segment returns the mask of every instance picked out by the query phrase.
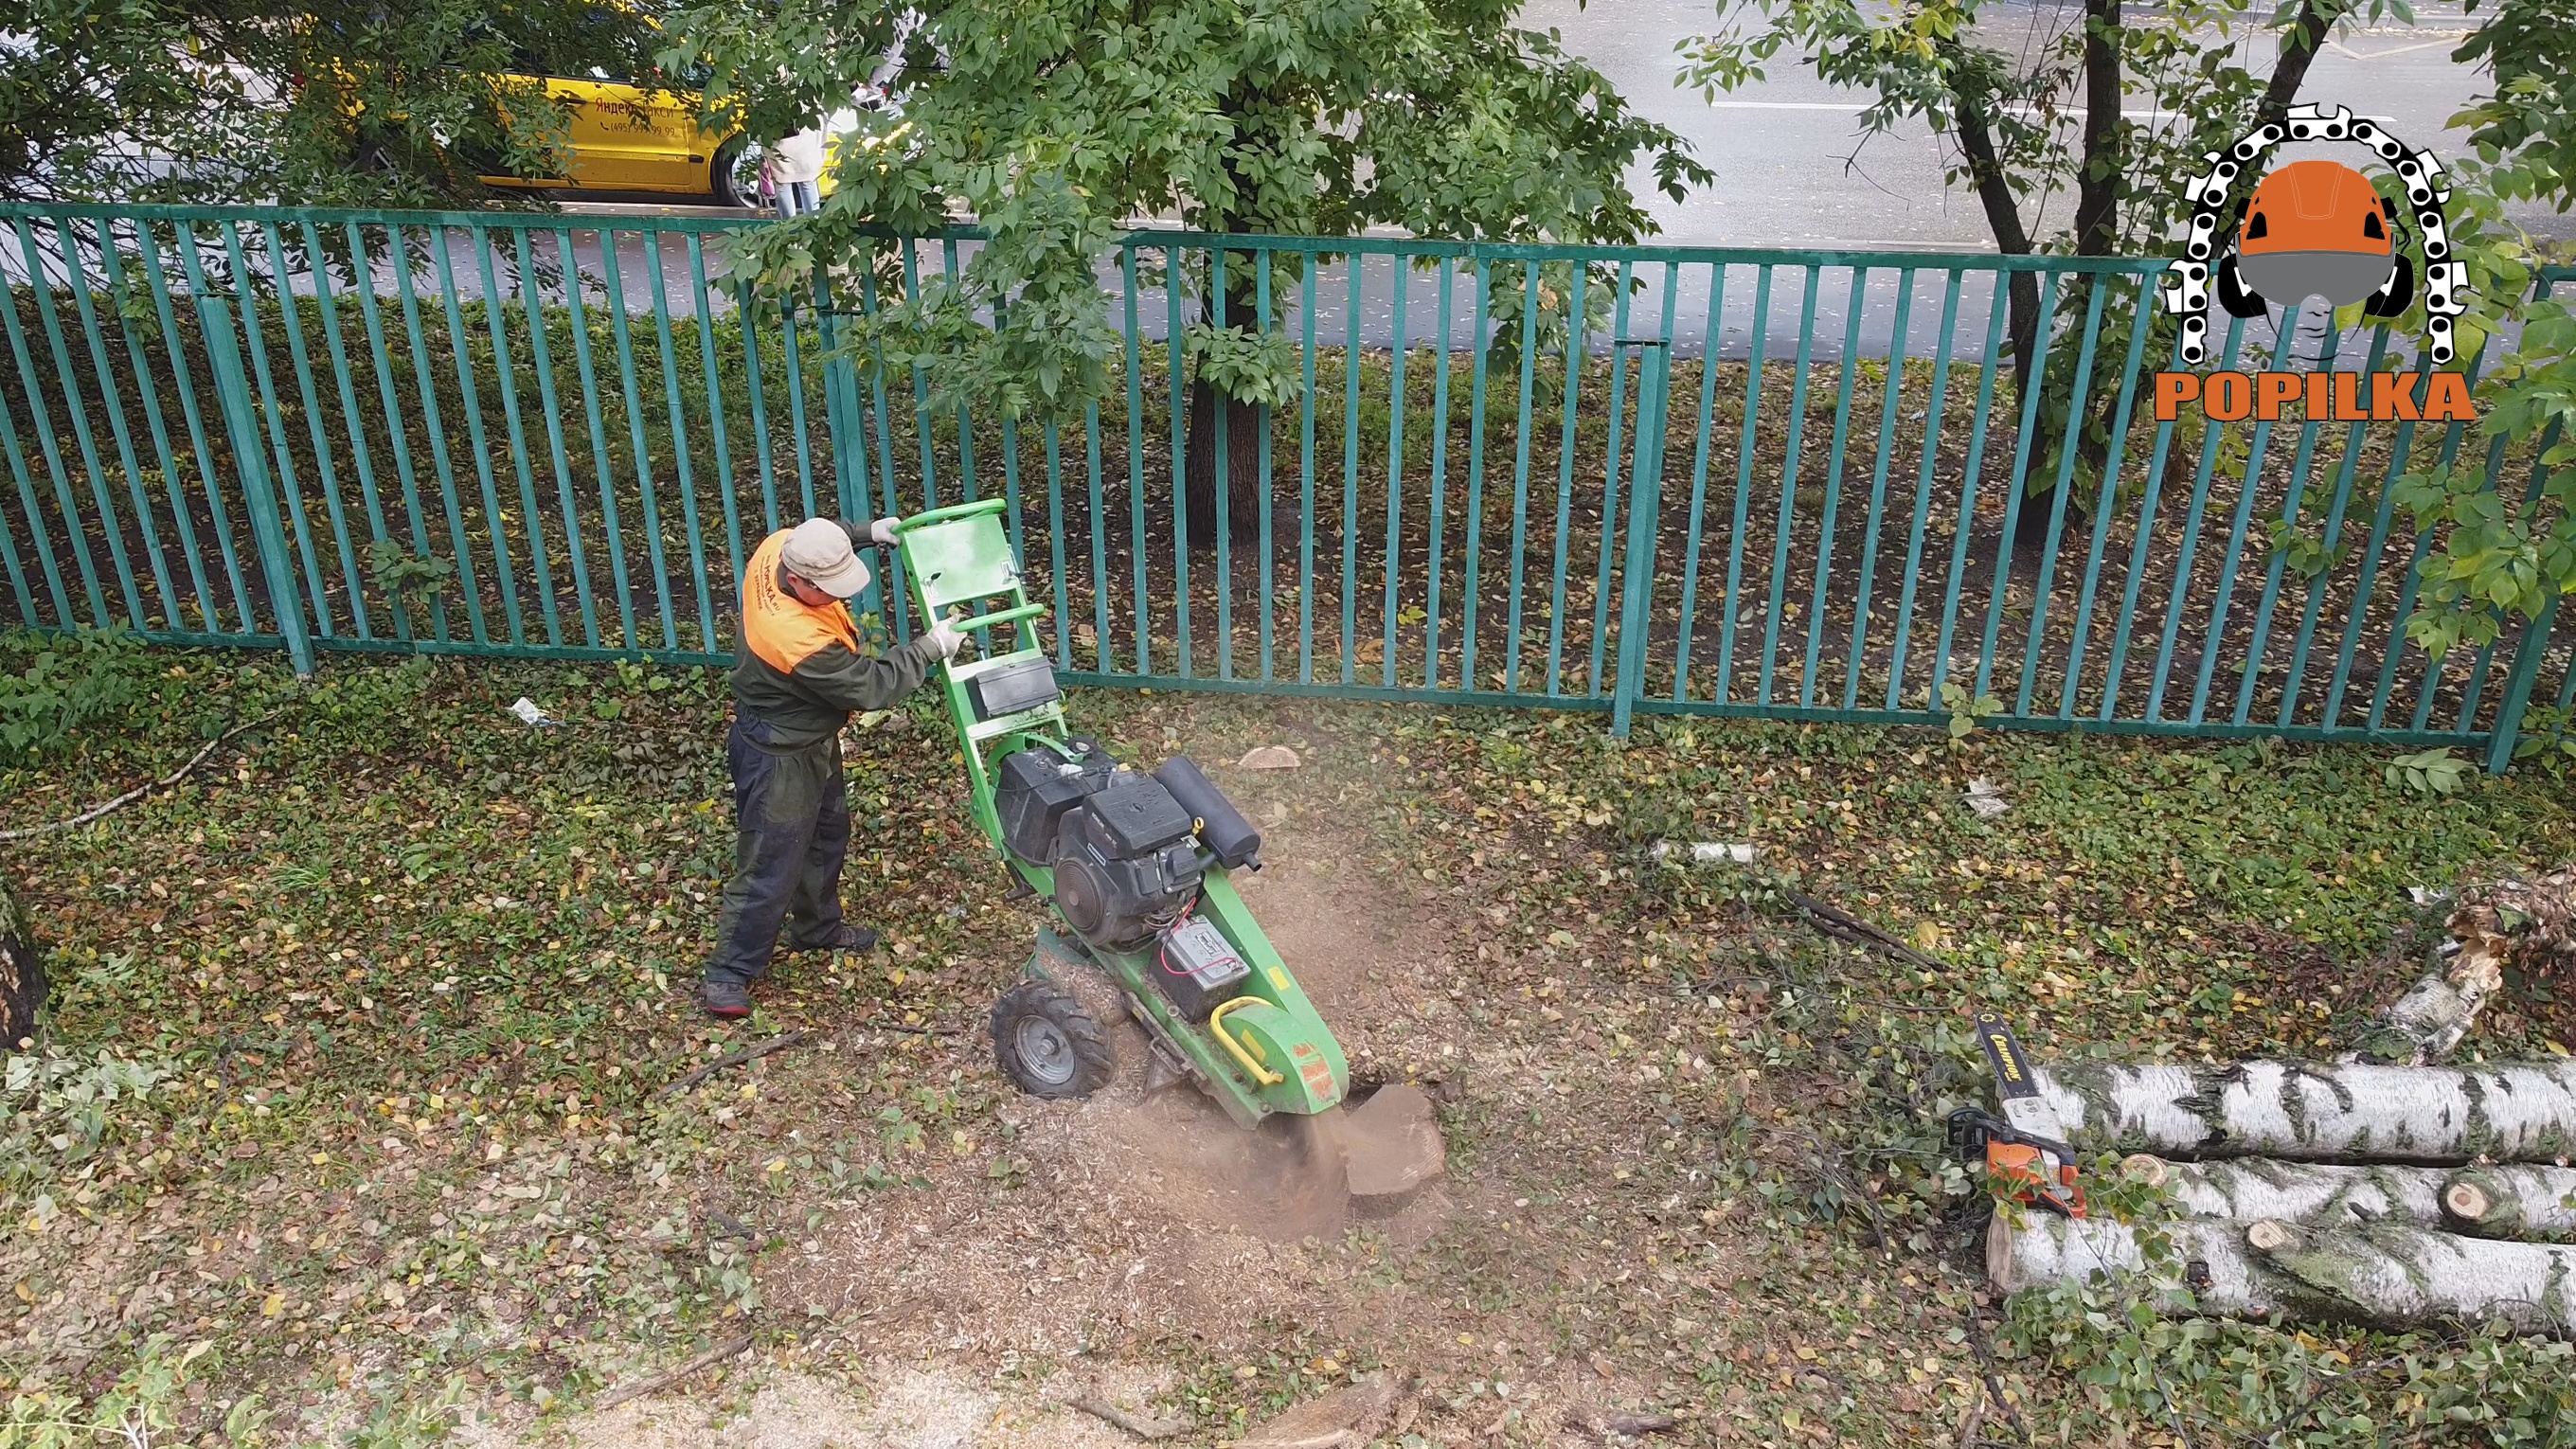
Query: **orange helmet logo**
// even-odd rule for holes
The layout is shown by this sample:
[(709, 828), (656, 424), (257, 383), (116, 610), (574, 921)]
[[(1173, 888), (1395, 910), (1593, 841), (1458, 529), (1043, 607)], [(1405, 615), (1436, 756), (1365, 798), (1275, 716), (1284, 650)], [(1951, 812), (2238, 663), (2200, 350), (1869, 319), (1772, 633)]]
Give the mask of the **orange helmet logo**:
[[(2233, 318), (2260, 319), (2274, 306), (2295, 310), (2309, 298), (2323, 298), (2333, 309), (2359, 304), (2365, 317), (2396, 318), (2406, 314), (2422, 287), (2426, 352), (2435, 365), (2448, 364), (2455, 353), (2453, 319), (2467, 312), (2468, 268), (2452, 255), (2445, 206), (2450, 194), (2440, 160), (2429, 151), (2409, 148), (2371, 119), (2353, 116), (2348, 109), (2304, 104), (2245, 133), (2229, 146), (2203, 154), (2209, 169), (2184, 181), (2183, 196), (2191, 205), (2188, 233), (2159, 290), (2161, 309), (2180, 320), (2177, 359), (2193, 367), (2207, 361), (2208, 305), (2213, 298)], [(2333, 161), (2300, 160), (2267, 172), (2260, 169), (2275, 147), (2284, 142), (2349, 142), (2374, 153), (2389, 168), (2412, 225), (2401, 229), (2397, 200), (2382, 197), (2364, 174)], [(2261, 178), (2242, 203), (2231, 206), (2237, 184), (2249, 174)]]
[(2331, 160), (2298, 160), (2267, 174), (2248, 198), (2239, 237), (2238, 267), (2249, 289), (2283, 303), (2316, 294), (2337, 308), (2364, 300), (2389, 281), (2393, 264), (2392, 224), (2395, 210), (2359, 171)]

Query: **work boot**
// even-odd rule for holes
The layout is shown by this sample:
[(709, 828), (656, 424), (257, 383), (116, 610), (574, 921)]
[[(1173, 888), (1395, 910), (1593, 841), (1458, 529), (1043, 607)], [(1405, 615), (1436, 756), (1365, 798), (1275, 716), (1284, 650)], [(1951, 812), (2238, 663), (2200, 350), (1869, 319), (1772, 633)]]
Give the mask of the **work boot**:
[(753, 1010), (753, 1000), (746, 984), (736, 981), (709, 978), (703, 983), (700, 993), (700, 1002), (712, 1016), (725, 1019), (737, 1019), (749, 1016)]
[(874, 949), (879, 942), (879, 934), (874, 930), (844, 921), (838, 923), (820, 940), (805, 948), (810, 950), (836, 952), (863, 953)]

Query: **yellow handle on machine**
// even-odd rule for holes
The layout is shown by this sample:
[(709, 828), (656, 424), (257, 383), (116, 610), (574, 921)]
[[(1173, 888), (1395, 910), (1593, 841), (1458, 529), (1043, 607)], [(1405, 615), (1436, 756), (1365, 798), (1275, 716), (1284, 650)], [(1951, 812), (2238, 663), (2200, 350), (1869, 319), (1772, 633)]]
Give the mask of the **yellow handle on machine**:
[(1211, 1034), (1235, 1059), (1247, 1074), (1259, 1085), (1264, 1087), (1281, 1084), (1285, 1079), (1282, 1075), (1263, 1066), (1224, 1028), (1223, 1018), (1229, 1011), (1261, 1001), (1258, 997), (1242, 996), (1223, 1002), (1211, 1012), (1208, 1023)]

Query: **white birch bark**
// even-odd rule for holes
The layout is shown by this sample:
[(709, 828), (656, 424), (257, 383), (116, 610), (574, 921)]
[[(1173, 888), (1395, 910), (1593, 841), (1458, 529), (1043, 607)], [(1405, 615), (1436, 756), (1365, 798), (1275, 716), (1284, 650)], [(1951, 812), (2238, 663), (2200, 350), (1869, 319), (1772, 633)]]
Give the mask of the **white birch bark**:
[[(2389, 1221), (2439, 1228), (2445, 1221), (2440, 1196), (2451, 1175), (2442, 1169), (2391, 1165), (2337, 1166), (2252, 1158), (2196, 1163), (2133, 1157), (2123, 1168), (2163, 1187), (2181, 1214), (2191, 1218), (2230, 1219), (2243, 1223), (2266, 1219), (2344, 1226)], [(2154, 1163), (2154, 1171), (2143, 1170), (2143, 1163)]]
[(2293, 1316), (2333, 1318), (2391, 1330), (2447, 1320), (2472, 1325), (2500, 1321), (2519, 1331), (2565, 1335), (2576, 1332), (2576, 1248), (2496, 1241), (2390, 1225), (2332, 1229), (2271, 1224), (2279, 1229), (2279, 1245), (2253, 1250)]
[(2227, 1065), (2059, 1062), (2034, 1076), (2077, 1149), (2208, 1157), (2269, 1156), (2292, 1160), (2459, 1165), (2475, 1160), (2553, 1162), (2576, 1155), (2576, 1059), (2551, 1059), (2463, 1068), (2256, 1060)]
[(2004, 1294), (2097, 1282), (2143, 1290), (2153, 1283), (2144, 1236), (2161, 1232), (2175, 1253), (2162, 1280), (2169, 1285), (2178, 1274), (2191, 1289), (2188, 1301), (2169, 1286), (2157, 1302), (2160, 1309), (2232, 1316), (2267, 1317), (2279, 1312), (2282, 1301), (2243, 1241), (2244, 1224), (2216, 1219), (2184, 1219), (2135, 1227), (2105, 1219), (2071, 1219), (2052, 1215), (2026, 1214), (2015, 1224), (2010, 1213), (1998, 1211), (1988, 1231), (1987, 1264), (1990, 1281)]

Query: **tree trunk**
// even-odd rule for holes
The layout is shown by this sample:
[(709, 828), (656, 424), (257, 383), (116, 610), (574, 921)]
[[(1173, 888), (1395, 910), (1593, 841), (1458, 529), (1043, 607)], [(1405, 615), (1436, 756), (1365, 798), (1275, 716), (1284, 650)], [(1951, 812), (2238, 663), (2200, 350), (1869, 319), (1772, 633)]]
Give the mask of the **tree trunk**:
[(2576, 1170), (2554, 1166), (2498, 1165), (2462, 1169), (2449, 1175), (2441, 1195), (2441, 1204), (2456, 1230), (2478, 1237), (2535, 1241), (2576, 1241)]
[(2255, 112), (2256, 125), (2285, 123), (2289, 111), (2318, 52), (2335, 23), (2351, 8), (2347, 0), (2307, 0), (2281, 45), (2274, 70)]
[(2451, 1175), (2441, 1169), (2383, 1165), (2333, 1166), (2255, 1158), (2204, 1163), (2170, 1162), (2138, 1155), (2123, 1164), (2124, 1171), (2165, 1188), (2183, 1214), (2193, 1218), (2218, 1218), (2246, 1222), (2267, 1219), (2338, 1225), (2394, 1220), (2432, 1228), (2445, 1224), (2440, 1195)]
[(1214, 542), (1219, 519), (1217, 466), (1219, 419), (1223, 419), (1227, 524), (1235, 541), (1258, 538), (1261, 499), (1260, 440), (1266, 419), (1259, 405), (1219, 396), (1213, 387), (1193, 380), (1188, 389), (1185, 466), (1188, 536), (1195, 545)]
[[(1990, 1279), (2002, 1293), (2080, 1285), (2100, 1278), (2116, 1285), (2145, 1275), (2150, 1265), (2138, 1229), (2106, 1219), (2073, 1219), (2031, 1213), (2015, 1224), (2007, 1213), (1998, 1212), (1988, 1230), (1987, 1267)], [(2215, 1219), (2185, 1219), (2155, 1225), (2173, 1248), (2198, 1311), (2233, 1316), (2269, 1316), (2282, 1307), (2276, 1293), (2244, 1244), (2242, 1223)], [(2173, 1310), (2178, 1302), (2158, 1305)]]
[[(2484, 1240), (2396, 1224), (2326, 1228), (2264, 1219), (2251, 1224), (2215, 1219), (2188, 1219), (2157, 1225), (2181, 1260), (2197, 1312), (2232, 1316), (2340, 1321), (2396, 1331), (2442, 1321), (2477, 1322), (2501, 1318), (2517, 1329), (2565, 1335), (2576, 1329), (2576, 1249)], [(1999, 1213), (1988, 1235), (1988, 1273), (1999, 1290), (2009, 1293), (2106, 1279), (2114, 1284), (2141, 1280), (2149, 1265), (2138, 1229), (2105, 1220), (2031, 1216), (2016, 1225)]]
[(2474, 1070), (2266, 1060), (2216, 1065), (2061, 1062), (2034, 1075), (2078, 1149), (2211, 1157), (2269, 1156), (2295, 1160), (2462, 1165), (2482, 1156), (2497, 1161), (2553, 1162), (2576, 1154), (2576, 1058), (2482, 1065)]
[[(2011, 256), (2030, 254), (2032, 244), (1998, 155), (1981, 95), (1971, 88), (1954, 93), (1953, 117), (1972, 188), (1987, 218), (2001, 254)], [(2017, 382), (2023, 396), (2033, 384), (2031, 373), (2039, 327), (2039, 289), (2036, 274), (2024, 271), (2009, 274), (2010, 309), (2008, 326)]]
[(2083, 62), (2087, 108), (2083, 131), (2074, 226), (2077, 255), (2100, 256), (2112, 254), (2117, 230), (2117, 199), (2122, 178), (2119, 153), (2123, 91), (2118, 35), (2122, 25), (2121, 0), (2086, 0)]
[(47, 999), (48, 981), (45, 962), (31, 919), (6, 876), (0, 876), (0, 1050), (17, 1048), (22, 1042), (31, 1046), (38, 1016)]
[(2393, 1225), (2323, 1229), (2274, 1224), (2280, 1231), (2280, 1245), (2256, 1250), (2281, 1283), (2283, 1297), (2298, 1316), (2336, 1319), (2393, 1331), (2444, 1320), (2474, 1324), (2500, 1319), (2518, 1331), (2567, 1335), (2576, 1331), (2576, 1248), (2487, 1240)]

